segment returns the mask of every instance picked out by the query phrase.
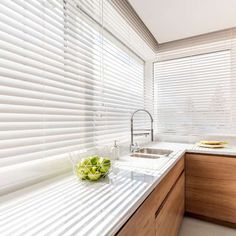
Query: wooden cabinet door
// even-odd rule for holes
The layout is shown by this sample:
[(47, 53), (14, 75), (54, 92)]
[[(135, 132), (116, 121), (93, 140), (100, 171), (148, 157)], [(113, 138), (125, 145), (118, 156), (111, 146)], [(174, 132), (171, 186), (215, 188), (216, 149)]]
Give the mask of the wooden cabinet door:
[(178, 178), (184, 170), (184, 158), (181, 158), (176, 164), (157, 186), (154, 190), (133, 215), (118, 233), (117, 236), (155, 236), (155, 214), (168, 194)]
[(209, 155), (193, 154), (187, 154), (186, 157), (186, 211), (191, 213), (211, 219), (219, 220), (226, 223), (231, 223), (236, 224), (236, 157), (229, 157)]
[(185, 210), (185, 177), (184, 173), (183, 173), (178, 180), (165, 200), (160, 208), (156, 214), (155, 226), (156, 228), (156, 236), (177, 236), (181, 225)]

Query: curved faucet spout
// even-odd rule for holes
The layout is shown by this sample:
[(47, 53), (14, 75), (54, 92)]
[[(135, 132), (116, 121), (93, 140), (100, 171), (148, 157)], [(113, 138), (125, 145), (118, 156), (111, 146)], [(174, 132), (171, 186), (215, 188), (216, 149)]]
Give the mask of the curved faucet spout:
[(153, 122), (153, 118), (151, 114), (148, 110), (144, 109), (139, 109), (137, 110), (132, 113), (131, 120), (133, 120), (135, 114), (140, 111), (146, 112), (149, 116), (151, 120), (151, 122)]
[[(154, 139), (153, 134), (153, 118), (150, 112), (144, 109), (139, 109), (135, 111), (134, 111), (131, 116), (131, 141), (130, 150), (133, 152), (135, 148), (133, 140), (134, 134), (133, 123), (134, 115), (138, 112), (145, 112), (149, 115), (151, 122), (151, 127), (149, 131), (151, 132), (151, 141), (155, 140)], [(140, 135), (147, 135), (147, 133), (140, 133), (142, 134), (137, 134)], [(149, 132), (148, 134), (150, 134)]]

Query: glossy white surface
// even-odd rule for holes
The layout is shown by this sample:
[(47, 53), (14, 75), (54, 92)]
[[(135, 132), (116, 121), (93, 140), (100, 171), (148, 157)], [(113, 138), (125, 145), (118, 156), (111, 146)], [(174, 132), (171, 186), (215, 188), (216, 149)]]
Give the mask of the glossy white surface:
[(193, 153), (202, 153), (211, 154), (224, 155), (235, 156), (236, 154), (236, 146), (228, 145), (227, 145), (223, 148), (206, 148), (200, 147), (196, 145), (194, 145), (193, 148), (192, 148), (186, 151)]
[(115, 225), (113, 224), (120, 221), (123, 213), (136, 202), (138, 196), (144, 194), (152, 177), (128, 172), (124, 172), (117, 175), (111, 175), (110, 178), (98, 183), (79, 182), (75, 177), (71, 175), (49, 184), (49, 185), (27, 194), (16, 201), (7, 205), (1, 209), (0, 231), (0, 235), (90, 235), (105, 235), (110, 234), (110, 232)]
[(112, 172), (106, 180), (95, 183), (79, 181), (72, 175), (66, 176), (49, 181), (45, 184), (32, 187), (6, 196), (1, 199), (3, 203), (0, 209), (0, 234), (5, 236), (12, 235), (16, 236), (23, 235), (114, 235), (145, 199), (160, 181), (168, 171), (177, 161), (181, 156), (183, 152), (177, 149), (167, 158), (162, 158), (155, 160), (151, 160), (132, 158), (127, 156), (123, 158), (115, 164)]
[(168, 149), (173, 151), (168, 158), (166, 157), (154, 160), (150, 160), (139, 158), (132, 158), (128, 156), (122, 157), (119, 161), (114, 164), (113, 170), (109, 177), (99, 182), (95, 183), (79, 181), (72, 175), (67, 175), (61, 176), (2, 197), (0, 199), (1, 204), (0, 209), (0, 236), (41, 235), (100, 235), (114, 235), (135, 211), (161, 180), (181, 157), (186, 151), (213, 154), (236, 155), (236, 148), (230, 147), (223, 149), (212, 150), (199, 148), (191, 144), (169, 143), (163, 143), (152, 143), (149, 147)]

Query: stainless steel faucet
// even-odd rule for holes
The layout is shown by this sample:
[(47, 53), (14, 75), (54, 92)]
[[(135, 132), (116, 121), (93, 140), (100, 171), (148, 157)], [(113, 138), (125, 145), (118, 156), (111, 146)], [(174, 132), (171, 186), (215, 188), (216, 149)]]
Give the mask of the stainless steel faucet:
[[(130, 151), (132, 152), (137, 151), (135, 150), (139, 147), (138, 146), (136, 143), (134, 146), (134, 140), (133, 142), (134, 136), (140, 136), (144, 135), (146, 136), (150, 134), (151, 132), (151, 141), (155, 140), (154, 139), (153, 132), (153, 118), (150, 112), (144, 109), (139, 109), (137, 110), (132, 113), (131, 120), (131, 138)], [(146, 132), (134, 134), (133, 122), (134, 116), (137, 112), (141, 112), (139, 111), (146, 112), (150, 117), (151, 121), (151, 125), (150, 129), (147, 129), (141, 131), (146, 131)]]

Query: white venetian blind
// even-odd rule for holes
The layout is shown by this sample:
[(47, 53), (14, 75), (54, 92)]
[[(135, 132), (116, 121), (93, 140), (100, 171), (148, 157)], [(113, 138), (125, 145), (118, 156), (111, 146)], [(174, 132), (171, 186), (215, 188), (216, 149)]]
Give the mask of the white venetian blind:
[[(55, 126), (66, 121), (61, 119), (71, 106), (66, 109), (65, 105), (71, 98), (70, 94), (66, 94), (64, 63), (64, 24), (63, 1), (54, 2), (54, 5), (45, 1), (25, 1), (21, 0), (13, 1), (4, 0), (0, 2), (0, 74), (1, 105), (0, 125), (1, 129), (0, 138), (0, 161), (1, 165), (6, 165), (27, 160), (31, 160), (45, 157), (47, 150), (45, 144), (48, 139), (48, 145), (51, 145), (56, 138)], [(73, 79), (68, 77), (68, 86), (73, 83)], [(52, 127), (46, 131), (44, 127), (49, 126), (51, 120)]]
[[(150, 59), (154, 59), (156, 51), (148, 45), (130, 25), (122, 16), (119, 12), (117, 8), (113, 6), (112, 1), (108, 0), (103, 0), (103, 21), (104, 27), (110, 31), (111, 33), (120, 39), (130, 48), (136, 53), (140, 56), (146, 60)], [(118, 6), (120, 4), (118, 0), (117, 2)]]
[(158, 61), (154, 63), (154, 85), (155, 107), (155, 112), (157, 133), (168, 135), (184, 135), (188, 136), (195, 135), (236, 135), (236, 108), (235, 104), (236, 98), (236, 80), (235, 73), (236, 59), (235, 55), (236, 48), (234, 30), (227, 32), (227, 38), (220, 40), (214, 39), (214, 42), (204, 41), (193, 44), (194, 40), (192, 42), (192, 46), (184, 47), (180, 48), (168, 46), (162, 51), (160, 50)]
[[(76, 0), (77, 4), (81, 9), (85, 13), (90, 17), (103, 26), (104, 30), (108, 31), (114, 36), (127, 46), (134, 52), (144, 59), (153, 59), (155, 56), (155, 49), (149, 46), (149, 45), (133, 28), (122, 15), (116, 6), (114, 6), (114, 1), (108, 0)], [(132, 19), (131, 25), (135, 23), (135, 20), (127, 13)], [(117, 1), (116, 5), (123, 5)], [(155, 41), (153, 41), (154, 45), (158, 43)], [(102, 9), (102, 14), (100, 13)], [(121, 2), (127, 2), (126, 1)]]
[(110, 143), (117, 139), (120, 143), (129, 144), (130, 138), (130, 118), (133, 111), (140, 108), (144, 108), (144, 63), (129, 52), (113, 38), (106, 34), (105, 33), (103, 40), (103, 85), (100, 102), (101, 106), (96, 110), (98, 111), (95, 118), (96, 130), (96, 144)]
[[(0, 166), (4, 166), (37, 159), (55, 157), (68, 154), (73, 151), (78, 151), (90, 149), (102, 144), (110, 144), (115, 139), (122, 142), (129, 140), (129, 118), (132, 111), (144, 106), (143, 82), (144, 78), (144, 62), (111, 35), (105, 31), (102, 25), (103, 19), (103, 1), (95, 1), (97, 5), (93, 5), (93, 1), (59, 0), (33, 0), (29, 1), (19, 0), (14, 1), (2, 0), (0, 4), (0, 104), (0, 148)], [(95, 20), (86, 13), (84, 9), (94, 12)]]

